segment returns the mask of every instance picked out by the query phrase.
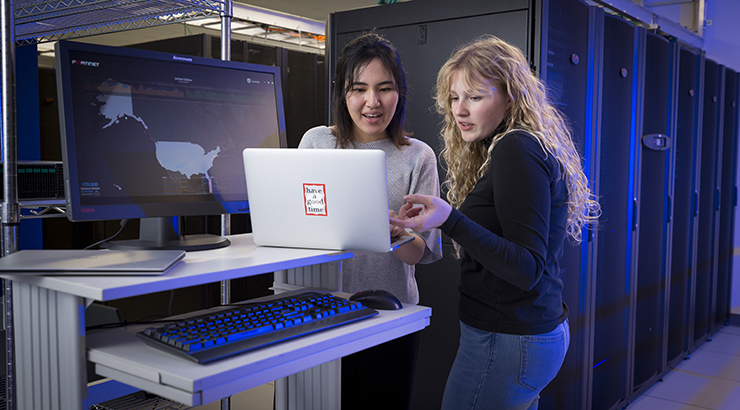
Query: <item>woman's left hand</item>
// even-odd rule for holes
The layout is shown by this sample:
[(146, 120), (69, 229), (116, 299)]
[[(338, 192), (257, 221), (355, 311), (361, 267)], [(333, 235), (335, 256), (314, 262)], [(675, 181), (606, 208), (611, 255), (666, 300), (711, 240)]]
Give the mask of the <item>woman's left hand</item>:
[[(390, 233), (391, 239), (396, 239), (402, 236), (407, 233), (405, 229), (401, 227), (391, 224), (390, 227)], [(396, 213), (394, 211), (390, 210), (390, 217), (392, 218), (396, 217)]]
[[(390, 224), (391, 240), (394, 241), (406, 236), (410, 236), (414, 239), (408, 243), (393, 250), (393, 254), (400, 260), (409, 265), (413, 265), (419, 262), (423, 256), (426, 245), (425, 241), (419, 236), (411, 233), (402, 227)], [(389, 216), (391, 220), (399, 217), (399, 213), (404, 219), (407, 215), (402, 206), (402, 208), (397, 215), (393, 210), (389, 210)]]

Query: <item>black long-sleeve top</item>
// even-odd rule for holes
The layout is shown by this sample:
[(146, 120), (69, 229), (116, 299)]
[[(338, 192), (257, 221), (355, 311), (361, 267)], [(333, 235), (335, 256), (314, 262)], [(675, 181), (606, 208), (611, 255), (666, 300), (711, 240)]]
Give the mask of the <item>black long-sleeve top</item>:
[(548, 155), (534, 137), (524, 132), (513, 132), (503, 137), (494, 147), (489, 168), (477, 183), (458, 210), (454, 209), (441, 227), (442, 231), (462, 246), (459, 312), (459, 317), (462, 322), (480, 330), (510, 334), (536, 334), (549, 332), (566, 319), (568, 310), (562, 300), (562, 286), (558, 259), (562, 254), (567, 214), (567, 190), (557, 161), (552, 155)]

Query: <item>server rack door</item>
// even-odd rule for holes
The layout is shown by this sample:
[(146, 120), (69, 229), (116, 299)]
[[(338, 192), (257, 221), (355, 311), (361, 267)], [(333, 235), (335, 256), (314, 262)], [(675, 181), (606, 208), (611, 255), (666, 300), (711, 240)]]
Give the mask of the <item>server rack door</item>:
[(718, 138), (721, 128), (720, 116), (721, 92), (721, 67), (715, 62), (709, 59), (705, 59), (701, 148), (699, 203), (699, 225), (696, 267), (697, 271), (695, 289), (693, 346), (703, 343), (711, 329), (715, 282), (716, 268), (716, 229), (718, 198), (718, 186), (717, 163), (720, 159), (718, 155)]
[(642, 112), (642, 133), (637, 136), (640, 140), (636, 142), (640, 147), (638, 245), (637, 261), (634, 342), (633, 393), (653, 383), (662, 372), (663, 365), (665, 334), (664, 329), (668, 243), (667, 239), (671, 224), (669, 215), (670, 207), (674, 126), (674, 93), (676, 77), (675, 54), (675, 44), (656, 34), (647, 33), (643, 64), (645, 72)]
[(323, 71), (324, 65), (319, 63), (324, 60), (324, 56), (285, 49), (281, 49), (282, 59), (282, 67), (286, 68), (282, 70), (285, 113), (290, 113), (290, 121), (286, 121), (287, 146), (293, 149), (297, 147), (304, 133), (309, 129), (323, 123), (326, 113), (323, 89), (325, 73)]
[[(436, 79), (436, 74), (455, 48), (487, 32), (504, 38), (525, 50), (528, 39), (524, 29), (527, 25), (528, 11), (517, 11), (509, 13), (468, 17), (461, 20), (446, 20), (425, 23), (428, 43), (417, 44), (418, 24), (377, 29), (399, 49), (410, 84), (411, 93), (407, 108), (406, 129), (412, 132), (414, 137), (427, 143), (438, 153), (440, 152), (439, 125), (442, 119), (433, 108), (432, 92)], [(444, 259), (431, 265), (417, 265), (416, 276), (420, 294), (420, 303), (431, 307), (436, 312), (433, 324), (421, 334), (412, 401), (412, 408), (439, 408), (448, 374), (458, 346), (459, 334), (459, 323), (457, 319), (457, 286), (459, 279), (459, 262), (452, 257), (453, 249), (449, 238), (443, 237)], [(360, 33), (337, 34), (337, 44), (344, 45)], [(440, 182), (445, 179), (440, 163)], [(449, 36), (445, 33), (456, 33), (456, 36)], [(444, 274), (445, 280), (439, 280)]]
[(669, 365), (685, 357), (689, 349), (689, 316), (692, 278), (695, 274), (697, 216), (695, 210), (698, 170), (698, 138), (699, 134), (701, 77), (703, 60), (701, 56), (690, 50), (681, 48), (679, 60), (678, 108), (676, 136), (674, 143), (675, 152), (673, 217), (670, 274), (669, 309), (668, 314), (668, 343), (666, 353), (667, 361)]
[(634, 193), (633, 188), (634, 165), (633, 108), (638, 78), (635, 72), (635, 51), (639, 29), (617, 17), (605, 15), (603, 23), (602, 74), (601, 96), (598, 189), (602, 211), (601, 226), (597, 233), (596, 266), (594, 294), (591, 410), (605, 410), (617, 408), (625, 403), (628, 395), (628, 355), (630, 335), (630, 281)]
[[(405, 2), (359, 10), (334, 13), (329, 16), (327, 56), (328, 79), (333, 79), (336, 62), (343, 47), (354, 38), (366, 31), (373, 30), (389, 39), (399, 51), (409, 82), (410, 93), (406, 113), (406, 129), (413, 133), (413, 137), (424, 141), (439, 154), (441, 147), (439, 135), (442, 118), (434, 108), (433, 93), (437, 72), (456, 48), (484, 34), (493, 34), (515, 44), (531, 59), (533, 67), (538, 64), (533, 48), (531, 0), (502, 0), (494, 2), (486, 0), (472, 0), (452, 5), (448, 2), (430, 0), (423, 2)], [(421, 332), (411, 409), (439, 408), (447, 377), (458, 346), (459, 326), (457, 314), (459, 263), (453, 256), (453, 248), (449, 238), (443, 237), (443, 259), (430, 265), (416, 265), (416, 277), (420, 294), (420, 304), (432, 307), (434, 313), (431, 326)], [(440, 165), (440, 180), (444, 180), (444, 173)]]
[[(593, 52), (594, 48), (591, 21), (592, 8), (578, 0), (549, 0), (543, 10), (543, 28), (541, 77), (547, 86), (550, 98), (570, 122), (573, 140), (584, 162), (587, 175), (593, 161), (591, 157), (593, 119), (591, 115), (591, 95), (593, 88)], [(581, 245), (565, 242), (563, 255), (560, 262), (564, 304), (568, 305), (571, 341), (568, 353), (558, 375), (542, 392), (539, 404), (539, 409), (572, 409), (583, 408), (587, 371), (590, 337), (587, 325), (591, 310), (587, 303), (589, 283), (586, 255), (588, 251), (589, 235), (585, 233)]]
[(723, 131), (719, 140), (722, 145), (721, 151), (720, 190), (718, 247), (717, 260), (717, 278), (716, 309), (714, 321), (714, 330), (725, 325), (729, 319), (731, 305), (730, 301), (732, 270), (732, 261), (734, 250), (733, 238), (734, 234), (735, 194), (736, 172), (736, 159), (738, 128), (738, 110), (737, 106), (738, 94), (738, 75), (736, 71), (725, 67), (723, 108), (724, 114)]

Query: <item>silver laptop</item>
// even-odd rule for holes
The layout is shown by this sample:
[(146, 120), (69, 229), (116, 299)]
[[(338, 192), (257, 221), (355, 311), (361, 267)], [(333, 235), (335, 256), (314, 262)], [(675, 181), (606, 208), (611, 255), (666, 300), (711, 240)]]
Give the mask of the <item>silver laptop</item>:
[(378, 252), (388, 252), (409, 241), (410, 237), (405, 237), (401, 243), (391, 243), (390, 232), (385, 153), (379, 150), (323, 149), (292, 149), (248, 148), (243, 151), (250, 215), (254, 241), (257, 245), (285, 247)]
[(96, 275), (159, 275), (164, 273), (173, 266), (185, 256), (185, 252), (178, 250), (21, 250), (0, 258), (0, 273), (11, 275), (69, 275), (73, 276)]

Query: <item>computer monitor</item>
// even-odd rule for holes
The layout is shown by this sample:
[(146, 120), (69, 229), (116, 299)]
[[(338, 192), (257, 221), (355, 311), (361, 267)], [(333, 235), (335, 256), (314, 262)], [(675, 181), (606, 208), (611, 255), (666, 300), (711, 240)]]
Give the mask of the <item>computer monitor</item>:
[(223, 247), (229, 244), (228, 239), (215, 235), (180, 236), (175, 230), (176, 217), (245, 213), (249, 210), (242, 154), (247, 147), (286, 147), (285, 124), (279, 69), (275, 67), (118, 47), (104, 46), (61, 40), (56, 46), (56, 65), (67, 216), (72, 221), (85, 221), (141, 218), (140, 239), (111, 242), (107, 247), (124, 248), (154, 248), (195, 250)]

